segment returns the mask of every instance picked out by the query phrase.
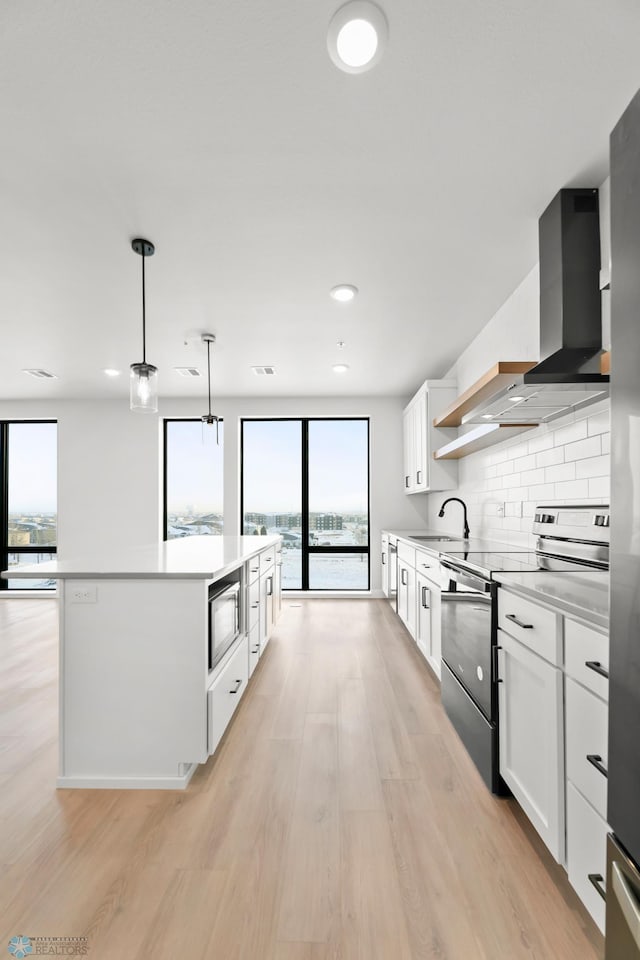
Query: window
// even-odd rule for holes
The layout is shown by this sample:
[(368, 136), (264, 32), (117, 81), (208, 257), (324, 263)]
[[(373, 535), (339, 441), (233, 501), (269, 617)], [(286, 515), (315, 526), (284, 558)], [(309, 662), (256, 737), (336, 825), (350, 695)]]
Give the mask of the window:
[(369, 420), (362, 418), (297, 418), (290, 419), (242, 421), (242, 529), (245, 534), (278, 533), (283, 537), (282, 587), (286, 589), (336, 590), (369, 590)]
[(223, 422), (219, 423), (219, 446), (216, 442), (215, 428), (202, 423), (201, 419), (171, 419), (164, 422), (164, 540), (202, 534), (223, 534)]
[[(57, 547), (57, 426), (55, 422), (13, 422), (0, 422), (0, 569), (8, 569), (19, 564), (44, 562), (54, 558)], [(55, 589), (55, 581), (48, 578), (17, 579), (0, 580), (0, 589)]]

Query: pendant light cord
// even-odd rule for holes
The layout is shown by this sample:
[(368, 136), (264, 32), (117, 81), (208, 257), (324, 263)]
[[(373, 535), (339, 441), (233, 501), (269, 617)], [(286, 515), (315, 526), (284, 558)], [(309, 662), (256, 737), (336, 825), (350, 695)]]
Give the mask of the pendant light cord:
[(208, 416), (211, 417), (211, 377), (210, 354), (210, 342), (211, 341), (207, 340), (207, 354), (208, 376)]
[(143, 343), (143, 363), (146, 363), (146, 314), (145, 291), (145, 255), (143, 249), (142, 258), (142, 321)]

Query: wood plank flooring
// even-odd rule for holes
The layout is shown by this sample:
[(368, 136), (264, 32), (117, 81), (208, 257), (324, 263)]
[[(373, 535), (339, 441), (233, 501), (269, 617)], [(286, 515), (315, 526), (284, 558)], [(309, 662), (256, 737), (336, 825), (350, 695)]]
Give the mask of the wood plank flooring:
[(187, 792), (56, 791), (57, 741), (57, 633), (55, 600), (0, 600), (0, 950), (12, 935), (87, 936), (89, 960), (174, 960), (176, 956), (240, 960), (596, 960), (604, 954), (601, 936), (514, 801), (489, 795), (441, 708), (436, 681), (386, 602), (363, 600), (284, 600), (282, 618), (217, 755), (196, 773)]

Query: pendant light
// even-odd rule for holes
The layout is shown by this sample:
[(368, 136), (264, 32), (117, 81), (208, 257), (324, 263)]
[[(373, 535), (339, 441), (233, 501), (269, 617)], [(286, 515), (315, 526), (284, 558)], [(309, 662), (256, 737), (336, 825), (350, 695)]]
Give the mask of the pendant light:
[(156, 413), (158, 409), (157, 382), (157, 367), (146, 362), (145, 260), (155, 253), (155, 247), (150, 241), (136, 237), (131, 244), (132, 248), (142, 259), (142, 337), (143, 355), (141, 363), (134, 363), (130, 365), (130, 410), (138, 412)]
[(210, 353), (211, 345), (216, 342), (215, 334), (205, 333), (202, 336), (202, 342), (207, 344), (207, 362), (208, 384), (208, 413), (202, 417), (203, 431), (205, 424), (211, 426), (215, 424), (216, 430), (216, 444), (219, 445), (219, 418), (211, 412), (211, 362)]

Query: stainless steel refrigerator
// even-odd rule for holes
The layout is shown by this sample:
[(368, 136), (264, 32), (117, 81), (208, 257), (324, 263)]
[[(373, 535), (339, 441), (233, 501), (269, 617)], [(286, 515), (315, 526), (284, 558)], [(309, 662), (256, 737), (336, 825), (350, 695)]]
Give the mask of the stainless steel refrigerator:
[(606, 931), (606, 960), (635, 960), (640, 957), (640, 96), (638, 92), (611, 134), (611, 311), (612, 333), (611, 419), (612, 460), (611, 525), (611, 593), (609, 721), (608, 819), (614, 834), (608, 840)]

